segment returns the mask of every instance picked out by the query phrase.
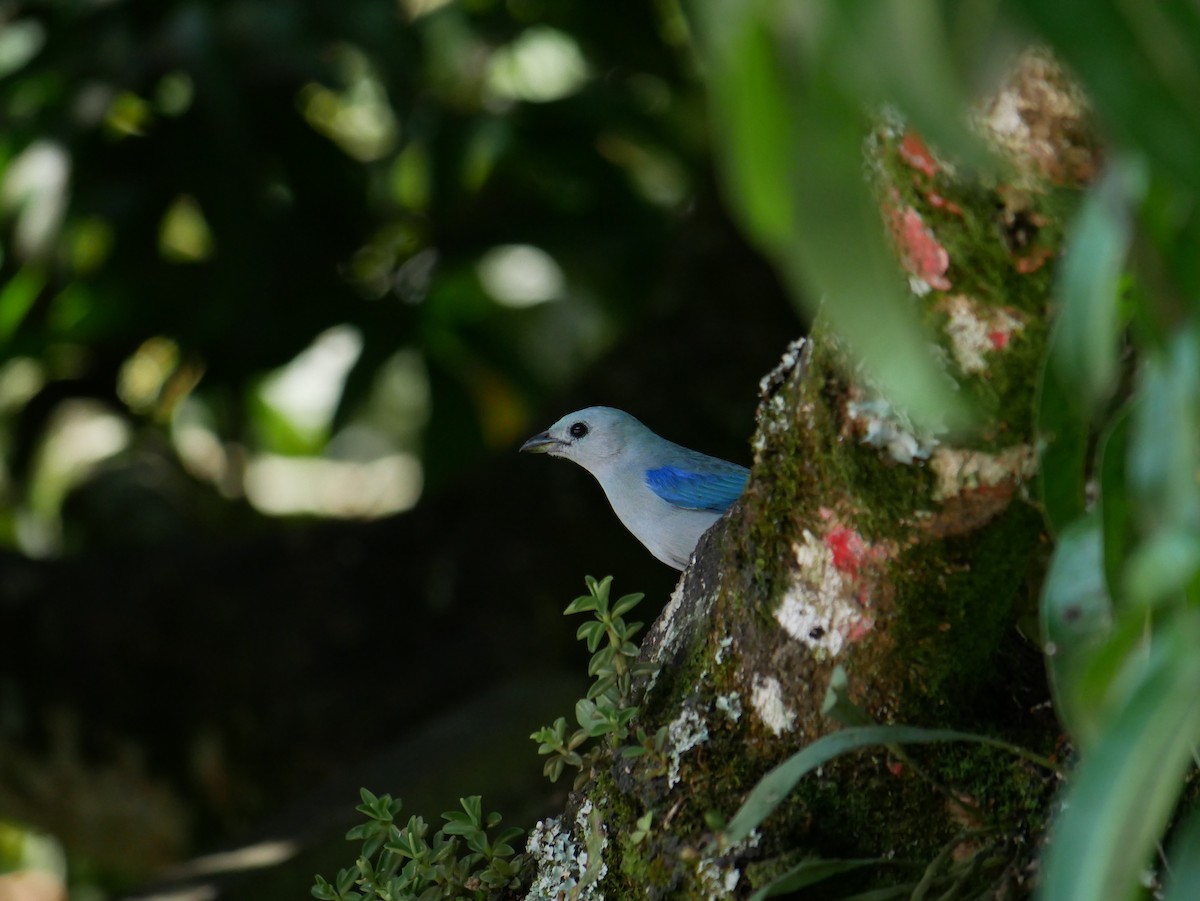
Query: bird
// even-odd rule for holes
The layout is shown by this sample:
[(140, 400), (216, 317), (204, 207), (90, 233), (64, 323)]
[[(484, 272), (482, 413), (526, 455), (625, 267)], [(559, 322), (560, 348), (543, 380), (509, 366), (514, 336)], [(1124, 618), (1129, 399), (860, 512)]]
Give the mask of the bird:
[(627, 412), (612, 407), (594, 406), (565, 415), (545, 431), (533, 436), (520, 447), (520, 452), (542, 453), (571, 460), (592, 474), (598, 480), (619, 520), (657, 559), (681, 571), (686, 568), (700, 538), (742, 494), (749, 476), (748, 468), (692, 450), (660, 437)]

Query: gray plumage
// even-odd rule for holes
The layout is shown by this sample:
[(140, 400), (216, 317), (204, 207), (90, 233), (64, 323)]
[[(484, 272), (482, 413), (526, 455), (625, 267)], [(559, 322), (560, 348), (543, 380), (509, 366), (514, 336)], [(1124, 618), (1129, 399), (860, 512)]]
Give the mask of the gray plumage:
[(679, 570), (685, 569), (700, 538), (742, 493), (750, 472), (744, 467), (691, 450), (660, 437), (628, 413), (609, 407), (591, 407), (567, 415), (545, 431), (529, 439), (519, 450), (566, 458), (583, 467), (597, 479), (621, 522), (660, 560)]

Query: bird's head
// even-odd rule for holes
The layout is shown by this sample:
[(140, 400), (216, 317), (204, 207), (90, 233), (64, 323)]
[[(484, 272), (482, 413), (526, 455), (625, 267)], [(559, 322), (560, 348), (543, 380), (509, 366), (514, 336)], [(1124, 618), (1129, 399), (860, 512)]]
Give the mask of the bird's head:
[(600, 465), (621, 453), (637, 433), (646, 429), (639, 421), (623, 411), (608, 407), (591, 407), (564, 416), (547, 430), (532, 437), (521, 446), (521, 452), (543, 453), (572, 460), (587, 469)]

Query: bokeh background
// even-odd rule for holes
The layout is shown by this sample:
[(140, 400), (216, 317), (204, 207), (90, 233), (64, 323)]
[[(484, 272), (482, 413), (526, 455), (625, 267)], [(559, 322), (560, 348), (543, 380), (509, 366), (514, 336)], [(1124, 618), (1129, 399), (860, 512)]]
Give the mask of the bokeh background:
[[(571, 709), (586, 659), (561, 611), (589, 575), (615, 575), (617, 592), (645, 591), (644, 619), (664, 603), (676, 577), (625, 534), (587, 474), (563, 462), (516, 456), (518, 443), (568, 411), (597, 402), (622, 407), (676, 441), (746, 464), (759, 380), (803, 326), (767, 265), (745, 243), (721, 206), (699, 62), (676, 0), (621, 5), (541, 0), (10, 0), (0, 5), (0, 855), (56, 854), (74, 897), (104, 898), (145, 891), (179, 897), (303, 897), (325, 843), (335, 866), (349, 860), (341, 835), (362, 785), (396, 794), (429, 820), (473, 792), (525, 827), (549, 799), (529, 732)], [(210, 851), (200, 867), (168, 869)], [(139, 889), (173, 881), (206, 887)]]

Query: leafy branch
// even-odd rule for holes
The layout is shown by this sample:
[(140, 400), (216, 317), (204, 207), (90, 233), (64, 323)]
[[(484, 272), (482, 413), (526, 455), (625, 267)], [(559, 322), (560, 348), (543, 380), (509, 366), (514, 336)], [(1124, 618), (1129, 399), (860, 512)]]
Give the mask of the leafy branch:
[(360, 790), (362, 802), (356, 809), (369, 820), (348, 831), (346, 839), (364, 843), (354, 867), (340, 870), (333, 883), (318, 875), (310, 893), (322, 901), (434, 901), (445, 898), (461, 898), (482, 901), (498, 890), (514, 885), (525, 856), (516, 853), (511, 843), (523, 834), (522, 830), (510, 827), (488, 835), (500, 826), (501, 816), (493, 812), (484, 816), (480, 795), (460, 799), (462, 810), (442, 813), (445, 825), (428, 840), (429, 825), (419, 816), (411, 816), (402, 829), (395, 821), (403, 802), (388, 795), (376, 796), (364, 788)]
[[(589, 593), (576, 598), (565, 608), (564, 615), (593, 612), (594, 618), (580, 625), (576, 634), (593, 654), (587, 672), (595, 678), (584, 697), (577, 702), (574, 713), (579, 727), (572, 732), (565, 717), (558, 717), (552, 725), (534, 732), (530, 737), (539, 743), (538, 754), (549, 757), (542, 770), (551, 781), (557, 781), (567, 765), (579, 769), (576, 784), (581, 784), (590, 770), (589, 761), (603, 746), (595, 746), (586, 756), (578, 750), (590, 739), (607, 738), (609, 750), (615, 750), (629, 735), (631, 722), (638, 713), (638, 707), (632, 704), (633, 678), (654, 672), (654, 665), (637, 661), (639, 650), (631, 639), (644, 625), (640, 622), (626, 622), (625, 617), (645, 596), (641, 593), (626, 594), (614, 602), (610, 601), (611, 575), (599, 581), (588, 575), (584, 580)], [(646, 744), (645, 736), (639, 733), (639, 743)]]

